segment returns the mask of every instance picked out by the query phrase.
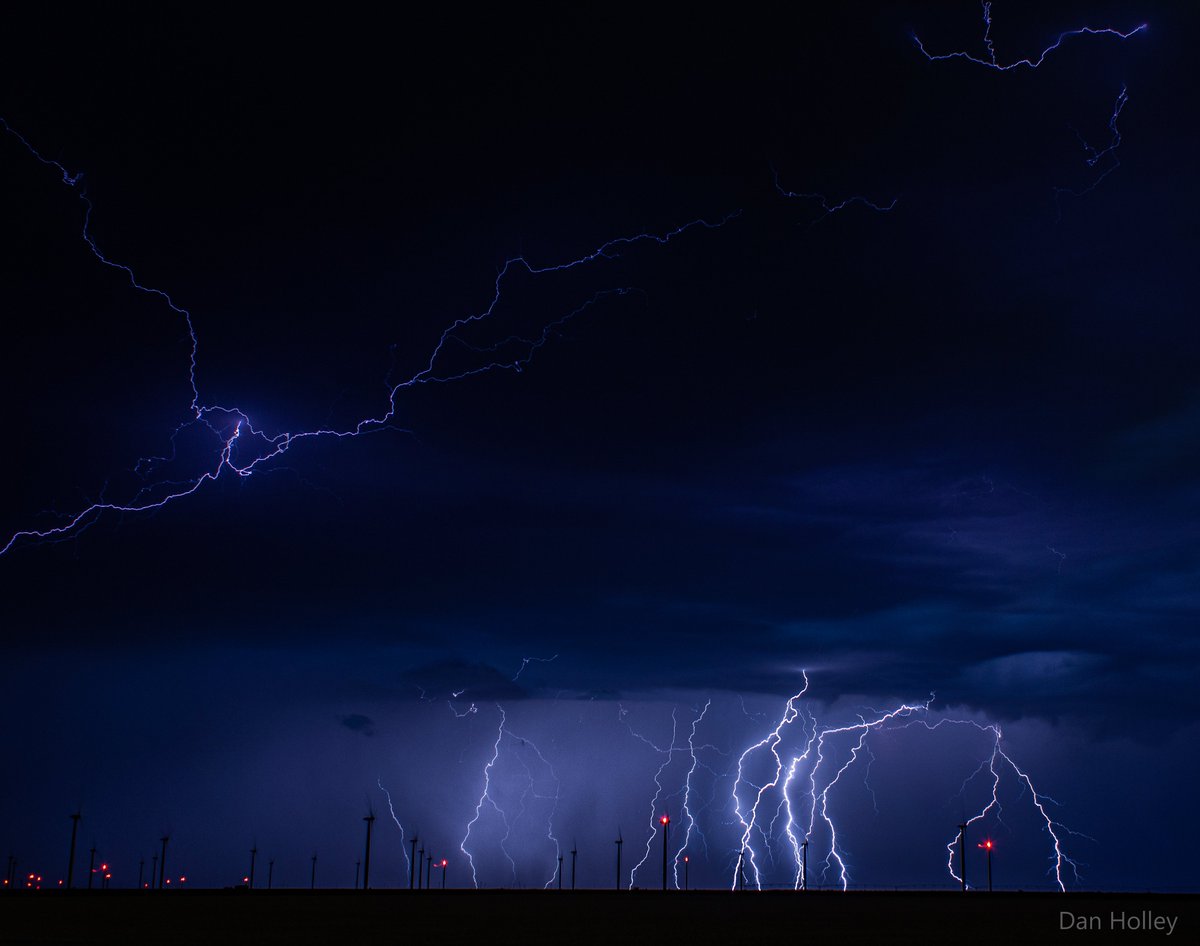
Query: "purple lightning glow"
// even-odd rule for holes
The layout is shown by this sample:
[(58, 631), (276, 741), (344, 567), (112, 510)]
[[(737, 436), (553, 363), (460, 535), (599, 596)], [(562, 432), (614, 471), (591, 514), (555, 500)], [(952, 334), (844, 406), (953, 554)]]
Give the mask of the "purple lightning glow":
[(633, 889), (637, 872), (645, 863), (650, 856), (652, 844), (661, 827), (659, 820), (660, 810), (659, 801), (663, 793), (662, 777), (677, 751), (676, 738), (678, 730), (677, 710), (674, 706), (671, 711), (672, 729), (670, 743), (666, 748), (659, 747), (646, 737), (633, 730), (627, 719), (628, 712), (621, 706), (621, 718), (629, 730), (630, 734), (652, 748), (656, 753), (665, 757), (654, 774), (655, 792), (649, 804), (650, 833), (647, 837), (644, 855), (631, 870), (629, 876), (629, 889)]
[[(754, 875), (754, 882), (761, 890), (761, 881), (751, 837), (758, 815), (758, 808), (765, 794), (777, 785), (783, 770), (783, 762), (778, 752), (783, 732), (800, 714), (795, 704), (805, 695), (809, 686), (807, 672), (803, 673), (804, 687), (787, 701), (784, 712), (775, 728), (763, 739), (747, 747), (740, 755), (737, 765), (737, 775), (732, 790), (735, 816), (743, 829), (740, 849), (749, 855), (749, 862)], [(760, 786), (749, 781), (744, 772), (744, 766), (748, 757), (764, 747), (768, 749), (776, 763), (775, 772), (771, 780)], [(757, 791), (748, 814), (749, 820), (743, 816), (738, 788), (744, 780)], [(731, 889), (736, 889), (743, 866), (740, 859), (731, 884)]]
[[(862, 750), (868, 733), (895, 719), (909, 716), (916, 712), (929, 710), (929, 702), (918, 705), (902, 704), (894, 710), (880, 714), (870, 721), (860, 716), (859, 723), (822, 730), (815, 739), (816, 759), (810, 771), (811, 800), (808, 836), (813, 836), (819, 807), (820, 817), (830, 835), (829, 850), (823, 862), (822, 878), (832, 862), (836, 862), (843, 891), (848, 888), (849, 879), (845, 862), (838, 846), (836, 826), (828, 811), (829, 794), (847, 770), (857, 761)], [(851, 749), (850, 757), (817, 794), (817, 774), (825, 760), (824, 751), (825, 740), (830, 736), (858, 732), (858, 739)], [(814, 744), (811, 740), (801, 759), (807, 757), (810, 747)], [(789, 786), (785, 783), (784, 790), (785, 795)]]
[[(1077, 864), (1063, 851), (1063, 834), (1088, 837), (1071, 831), (1053, 818), (1046, 807), (1057, 802), (1037, 790), (1030, 776), (1004, 750), (1000, 727), (967, 719), (943, 718), (932, 723), (927, 719), (934, 697), (921, 704), (902, 703), (887, 711), (872, 710), (870, 716), (860, 715), (855, 723), (822, 727), (798, 703), (808, 689), (807, 673), (802, 690), (787, 701), (778, 723), (766, 736), (748, 745), (739, 757), (732, 795), (734, 816), (741, 828), (739, 858), (730, 889), (736, 889), (745, 863), (749, 864), (750, 880), (757, 889), (764, 887), (758, 858), (772, 856), (773, 829), (764, 829), (760, 823), (760, 808), (770, 793), (779, 793), (775, 817), (785, 816), (784, 832), (794, 861), (793, 889), (808, 885), (802, 851), (819, 834), (827, 839), (820, 869), (820, 881), (832, 870), (841, 889), (848, 889), (851, 881), (845, 850), (839, 841), (838, 825), (829, 804), (845, 774), (865, 757), (869, 760), (863, 775), (865, 783), (874, 760), (867, 739), (878, 732), (895, 731), (917, 725), (932, 733), (946, 726), (968, 726), (991, 737), (989, 754), (963, 783), (960, 794), (985, 768), (993, 775), (991, 797), (984, 807), (966, 822), (968, 826), (990, 815), (1000, 816), (1001, 769), (1011, 770), (1023, 792), (1027, 792), (1051, 842), (1050, 872), (1059, 890), (1066, 891), (1065, 869), (1069, 867), (1078, 881)], [(781, 749), (794, 722), (802, 717), (811, 720), (812, 729), (802, 728), (801, 744), (786, 763)], [(746, 773), (756, 756), (768, 755), (766, 770), (770, 777), (759, 786)], [(832, 761), (829, 751), (835, 741), (851, 736), (848, 755), (840, 765)], [(797, 793), (803, 797), (809, 814), (801, 843), (794, 798)], [(953, 867), (955, 839), (949, 845), (948, 871), (955, 881), (961, 880)], [(754, 798), (747, 811), (743, 809), (743, 794)]]
[[(665, 244), (694, 229), (717, 229), (740, 215), (740, 210), (712, 222), (699, 218), (663, 233), (641, 233), (609, 240), (589, 253), (559, 264), (535, 265), (522, 256), (508, 258), (497, 272), (490, 302), (481, 311), (456, 319), (442, 331), (424, 366), (405, 380), (390, 384), (385, 411), (343, 428), (320, 428), (270, 434), (252, 424), (250, 415), (241, 408), (206, 404), (201, 396), (197, 380), (199, 341), (192, 313), (175, 302), (168, 293), (140, 282), (131, 266), (110, 259), (100, 249), (89, 228), (93, 206), (82, 186), (83, 175), (44, 155), (0, 117), (0, 125), (39, 162), (58, 171), (64, 184), (75, 190), (84, 206), (82, 238), (98, 261), (125, 274), (134, 290), (163, 300), (171, 311), (183, 318), (190, 340), (188, 379), (192, 395), (188, 410), (191, 417), (171, 433), (172, 444), (184, 429), (200, 424), (216, 437), (216, 446), (212, 464), (198, 475), (182, 480), (165, 480), (141, 488), (129, 502), (98, 501), (63, 517), (64, 521), (51, 528), (18, 530), (0, 545), (1, 556), (19, 543), (62, 540), (76, 536), (107, 512), (138, 513), (160, 509), (201, 489), (226, 474), (248, 479), (262, 465), (281, 457), (295, 444), (314, 438), (346, 438), (398, 427), (393, 423), (398, 411), (397, 398), (403, 390), (426, 384), (448, 383), (499, 370), (522, 371), (560, 327), (604, 299), (634, 291), (628, 286), (599, 291), (572, 311), (544, 325), (541, 333), (531, 338), (512, 336), (491, 347), (470, 346), (457, 333), (468, 326), (491, 318), (500, 303), (509, 275), (518, 272), (536, 275), (560, 272), (619, 257), (621, 249), (643, 243)], [(518, 354), (484, 361), (473, 367), (441, 374), (442, 355), (452, 346), (488, 355), (506, 345), (518, 345)], [(134, 466), (138, 472), (149, 471), (168, 457), (145, 457)]]
[[(509, 834), (511, 830), (507, 816), (491, 797), (490, 793), (491, 783), (491, 773), (499, 757), (501, 740), (503, 739), (506, 716), (502, 707), (497, 706), (500, 716), (493, 753), (483, 769), (483, 787), (474, 811), (474, 816), (467, 825), (466, 832), (460, 845), (460, 849), (467, 858), (471, 869), (473, 885), (478, 888), (479, 884), (474, 859), (467, 846), (472, 829), (481, 817), (485, 802), (490, 805), (501, 817)], [(516, 866), (505, 848), (504, 852), (510, 863), (515, 877)]]
[[(547, 890), (555, 880), (561, 844), (554, 832), (554, 821), (560, 800), (560, 780), (553, 765), (533, 741), (510, 730), (507, 726), (507, 715), (503, 707), (497, 704), (500, 717), (491, 756), (483, 767), (483, 786), (460, 846), (460, 851), (467, 857), (471, 870), (473, 886), (480, 887), (474, 856), (467, 846), (472, 831), (483, 815), (485, 805), (490, 806), (500, 817), (505, 829), (504, 835), (499, 839), (499, 846), (509, 864), (513, 882), (519, 883), (518, 866), (508, 846), (514, 830), (528, 810), (530, 799), (552, 803), (548, 814), (545, 839), (554, 847), (553, 863), (554, 867), (544, 885)], [(511, 754), (523, 771), (525, 783), (519, 799), (519, 810), (512, 816), (501, 806), (493, 793), (493, 775), (502, 753), (502, 745), (506, 737), (516, 745)], [(519, 749), (529, 749), (545, 769), (546, 775), (539, 779)], [(539, 781), (548, 781), (553, 784), (553, 794), (546, 794), (538, 790)]]
[[(664, 747), (633, 728), (628, 718), (629, 711), (619, 706), (620, 720), (630, 734), (663, 758), (653, 776), (655, 791), (649, 803), (649, 831), (643, 856), (631, 870), (629, 876), (629, 888), (634, 887), (637, 872), (651, 856), (652, 846), (662, 826), (660, 819), (672, 798), (680, 798), (680, 815), (683, 827), (683, 840), (672, 856), (674, 888), (680, 889), (678, 873), (680, 861), (686, 853), (695, 834), (707, 853), (707, 843), (697, 821), (697, 816), (711, 803), (711, 799), (697, 807), (693, 800), (697, 771), (703, 768), (717, 780), (723, 775), (701, 760), (701, 752), (710, 751), (725, 755), (718, 747), (710, 743), (697, 744), (697, 730), (712, 704), (710, 698), (692, 720), (686, 744), (679, 744), (678, 707), (672, 707), (671, 715), (672, 729), (670, 742)], [(668, 794), (663, 783), (664, 774), (676, 755), (686, 753), (690, 764), (679, 789)]]
[(697, 811), (693, 808), (692, 795), (697, 768), (703, 767), (715, 777), (720, 777), (718, 773), (709, 766), (701, 762), (698, 754), (700, 750), (721, 751), (715, 746), (709, 743), (697, 747), (696, 740), (697, 729), (711, 706), (712, 702), (710, 698), (692, 723), (687, 746), (691, 761), (685, 780), (681, 811), (685, 826), (683, 842), (676, 852), (673, 861), (673, 880), (675, 888), (679, 890), (679, 865), (681, 860), (688, 852), (693, 833), (697, 834), (707, 853), (707, 842), (696, 821)]
[(547, 828), (546, 839), (554, 845), (553, 867), (542, 889), (549, 889), (554, 882), (557, 871), (558, 859), (561, 854), (561, 843), (554, 833), (554, 820), (560, 800), (560, 781), (554, 767), (546, 758), (538, 746), (528, 739), (505, 729), (505, 733), (515, 740), (519, 741), (521, 746), (530, 748), (546, 769), (554, 786), (554, 795), (541, 794), (536, 790), (537, 780), (525, 759), (518, 754), (517, 757), (529, 780), (528, 788), (522, 798), (522, 815), (525, 809), (525, 799), (531, 794), (536, 799), (554, 803), (547, 817)]
[[(1002, 744), (1003, 736), (1000, 727), (994, 724), (981, 724), (972, 720), (944, 719), (932, 724), (921, 720), (921, 725), (932, 732), (944, 724), (970, 726), (992, 736), (991, 754), (964, 783), (964, 789), (986, 766), (992, 778), (990, 798), (982, 809), (963, 823), (968, 827), (995, 811), (997, 818), (1003, 809), (999, 799), (1001, 776), (997, 768), (998, 763), (1010, 769), (1024, 789), (1029, 792), (1033, 805), (1044, 824), (1044, 829), (1052, 841), (1052, 853), (1047, 873), (1052, 873), (1059, 889), (1065, 892), (1064, 868), (1069, 866), (1075, 881), (1079, 880), (1078, 864), (1064, 853), (1060, 832), (1094, 840), (1086, 835), (1071, 830), (1053, 819), (1045, 807), (1047, 803), (1057, 805), (1055, 800), (1037, 791), (1029, 775), (1017, 765), (1005, 751)], [(954, 851), (958, 838), (957, 833), (947, 846), (948, 854), (947, 869), (953, 879), (961, 883), (962, 879), (954, 868)]]
[[(627, 704), (617, 704), (619, 728), (650, 751), (636, 756), (618, 748), (620, 764), (608, 767), (642, 815), (650, 818), (642, 852), (622, 869), (620, 887), (634, 889), (662, 843), (661, 815), (670, 814), (678, 829), (667, 851), (670, 886), (682, 890), (681, 861), (689, 851), (693, 881), (701, 863), (723, 873), (732, 865), (714, 860), (703, 831), (722, 833), (721, 849), (738, 855), (731, 886), (762, 890), (772, 887), (849, 889), (856, 884), (855, 867), (866, 843), (894, 844), (864, 829), (863, 817), (897, 817), (896, 795), (871, 786), (872, 777), (890, 779), (903, 774), (892, 767), (899, 753), (922, 741), (940, 758), (942, 745), (955, 747), (938, 779), (951, 778), (949, 800), (976, 798), (958, 820), (969, 827), (1000, 826), (1034, 850), (1047, 843), (1047, 878), (1061, 892), (1082, 882), (1077, 864), (1065, 847), (1070, 838), (1094, 839), (1063, 826), (1052, 809), (1059, 804), (1038, 787), (1029, 771), (1018, 765), (996, 723), (935, 711), (933, 695), (923, 701), (898, 701), (882, 708), (865, 707), (844, 718), (827, 719), (831, 712), (814, 699), (809, 675), (802, 671), (803, 687), (783, 703), (783, 710), (730, 753), (701, 736), (731, 724), (741, 733), (754, 718), (736, 698), (664, 706), (661, 726), (670, 723), (669, 739), (648, 735)], [(554, 886), (562, 852), (559, 822), (579, 817), (579, 798), (590, 811), (596, 794), (613, 794), (591, 771), (560, 773), (561, 763), (513, 727), (515, 718), (497, 703), (496, 730), (480, 760), (478, 793), (459, 836), (474, 886)], [(937, 872), (945, 862), (947, 882), (960, 883), (953, 837), (946, 845), (947, 860), (942, 863), (939, 831), (919, 860)], [(954, 772), (963, 751), (969, 761), (966, 777)], [(710, 765), (709, 751), (729, 761)], [(388, 796), (389, 809), (404, 832)]]
[(912, 38), (922, 54), (931, 61), (961, 59), (999, 71), (1008, 71), (1023, 67), (1034, 69), (1040, 67), (1050, 53), (1058, 49), (1068, 38), (1084, 35), (1109, 35), (1124, 40), (1149, 29), (1145, 22), (1125, 32), (1111, 27), (1082, 27), (1061, 32), (1052, 44), (1043, 49), (1035, 58), (1023, 58), (1007, 64), (1000, 64), (997, 59), (991, 34), (992, 22), (991, 10), (992, 2), (982, 2), (983, 19), (985, 26), (983, 42), (987, 50), (987, 58), (981, 58), (966, 51), (957, 51), (939, 54), (930, 53), (916, 34), (912, 34)]

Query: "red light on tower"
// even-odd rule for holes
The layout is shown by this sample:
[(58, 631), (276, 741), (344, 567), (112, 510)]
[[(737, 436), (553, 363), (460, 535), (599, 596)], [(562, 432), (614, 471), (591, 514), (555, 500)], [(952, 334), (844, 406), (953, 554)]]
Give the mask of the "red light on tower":
[(988, 891), (992, 892), (992, 859), (993, 843), (991, 839), (986, 839), (985, 841), (976, 845), (981, 849), (985, 850), (987, 857), (988, 881)]
[(667, 879), (668, 859), (668, 839), (670, 818), (668, 814), (664, 812), (660, 817), (659, 821), (662, 827), (663, 847), (662, 878), (662, 888), (664, 892), (668, 889)]
[(448, 865), (448, 861), (444, 858), (441, 862), (441, 866), (444, 870)]
[(187, 876), (182, 876), (178, 879), (180, 883), (185, 883), (187, 878), (185, 877)]

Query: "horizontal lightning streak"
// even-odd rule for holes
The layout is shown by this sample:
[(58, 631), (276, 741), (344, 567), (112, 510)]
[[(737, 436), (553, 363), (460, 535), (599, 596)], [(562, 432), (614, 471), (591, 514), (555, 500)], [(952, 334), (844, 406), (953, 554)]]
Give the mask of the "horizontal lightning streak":
[(1083, 27), (1062, 31), (1054, 41), (1035, 57), (1020, 59), (1008, 64), (1001, 64), (997, 60), (991, 36), (992, 19), (990, 2), (983, 2), (982, 6), (985, 29), (983, 41), (988, 50), (988, 58), (981, 58), (963, 50), (938, 54), (930, 53), (916, 34), (912, 33), (912, 39), (921, 53), (932, 62), (953, 59), (961, 59), (1001, 72), (1008, 71), (1024, 67), (1035, 69), (1041, 66), (1047, 57), (1071, 37), (1087, 35), (1106, 35), (1125, 40), (1148, 29), (1148, 24), (1143, 23), (1126, 32), (1110, 27)]

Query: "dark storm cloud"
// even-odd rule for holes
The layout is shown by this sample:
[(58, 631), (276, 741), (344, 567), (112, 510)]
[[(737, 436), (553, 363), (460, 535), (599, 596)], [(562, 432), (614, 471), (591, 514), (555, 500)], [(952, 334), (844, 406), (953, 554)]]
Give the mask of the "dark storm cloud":
[[(924, 61), (910, 43), (916, 25), (939, 47), (980, 39), (976, 4), (953, 13), (892, 5), (796, 9), (767, 30), (758, 16), (684, 20), (643, 10), (637, 25), (569, 11), (529, 18), (507, 9), (467, 24), (420, 13), (400, 55), (393, 32), (333, 18), (280, 43), (276, 21), (127, 17), (114, 13), (22, 29), (0, 66), (1, 114), (86, 176), (98, 243), (193, 311), (200, 341), (197, 383), (211, 403), (239, 403), (271, 432), (352, 423), (386, 404), (387, 381), (422, 368), (443, 327), (487, 307), (503, 260), (524, 252), (535, 266), (584, 256), (610, 238), (743, 211), (724, 227), (615, 251), (574, 272), (514, 277), (492, 319), (472, 324), (446, 365), (467, 366), (613, 288), (635, 287), (556, 327), (527, 369), (407, 389), (397, 401), (396, 431), (299, 445), (252, 477), (231, 476), (152, 516), (101, 516), (75, 541), (18, 549), (0, 560), (5, 685), (29, 722), (0, 735), (15, 795), (92, 778), (95, 797), (119, 806), (135, 773), (152, 773), (122, 830), (187, 799), (215, 882), (226, 868), (211, 825), (230, 823), (225, 799), (241, 799), (236, 830), (249, 836), (264, 811), (288, 812), (278, 837), (304, 865), (317, 818), (357, 826), (363, 790), (382, 782), (441, 839), (461, 839), (503, 706), (564, 767), (577, 813), (599, 798), (608, 821), (647, 801), (655, 754), (621, 727), (618, 703), (650, 697), (639, 720), (665, 741), (671, 713), (718, 694), (730, 715), (712, 719), (725, 752), (778, 709), (808, 669), (818, 699), (847, 709), (936, 692), (939, 703), (1005, 720), (1060, 794), (1075, 794), (1109, 839), (1138, 823), (1172, 851), (1161, 876), (1193, 860), (1142, 811), (1178, 813), (1196, 715), (1200, 330), (1196, 318), (1197, 127), (1187, 108), (1195, 19), (1163, 6), (1135, 41), (1079, 38), (1037, 74)], [(188, 417), (187, 331), (158, 298), (136, 294), (80, 242), (78, 197), (17, 144), (0, 136), (4, 326), (0, 374), (9, 410), (1, 522), (13, 530), (145, 485), (147, 453), (197, 464), (205, 429), (169, 436)], [(1055, 215), (1052, 187), (1090, 183), (1072, 127), (1098, 142), (1121, 83), (1129, 84), (1119, 168)], [(1071, 25), (1067, 11), (1013, 12), (995, 33), (1007, 50), (1031, 47)], [(773, 189), (768, 154), (790, 188), (899, 201), (886, 215), (857, 204), (831, 216)], [(514, 677), (527, 655), (561, 655)]]
[(369, 737), (374, 736), (376, 732), (375, 727), (375, 722), (371, 717), (360, 714), (351, 714), (340, 718), (340, 724), (353, 732)]
[(420, 698), (424, 700), (436, 699), (440, 700), (451, 699), (469, 702), (476, 700), (491, 701), (522, 699), (527, 695), (521, 686), (495, 668), (487, 665), (459, 660), (444, 660), (407, 670), (399, 679), (404, 684), (420, 693)]

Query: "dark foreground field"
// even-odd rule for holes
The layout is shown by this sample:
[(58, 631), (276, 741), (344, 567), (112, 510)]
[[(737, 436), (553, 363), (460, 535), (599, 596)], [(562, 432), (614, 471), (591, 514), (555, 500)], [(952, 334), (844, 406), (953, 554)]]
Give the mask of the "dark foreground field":
[[(1137, 942), (1200, 943), (1200, 898), (1190, 895), (858, 892), (846, 893), (745, 892), (488, 891), (229, 891), (123, 891), (15, 893), (0, 896), (0, 943), (6, 944), (359, 944), (560, 943), (564, 944), (749, 943), (792, 944), (901, 943), (1011, 944)], [(1091, 929), (1079, 929), (1080, 916)]]

